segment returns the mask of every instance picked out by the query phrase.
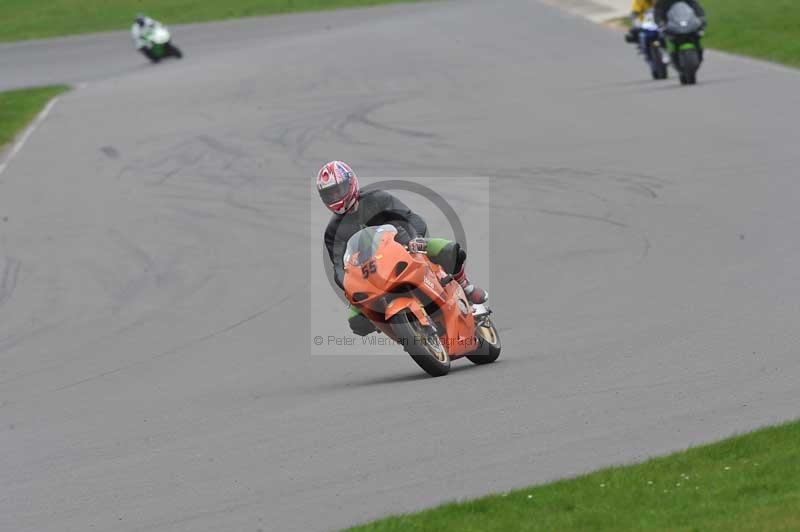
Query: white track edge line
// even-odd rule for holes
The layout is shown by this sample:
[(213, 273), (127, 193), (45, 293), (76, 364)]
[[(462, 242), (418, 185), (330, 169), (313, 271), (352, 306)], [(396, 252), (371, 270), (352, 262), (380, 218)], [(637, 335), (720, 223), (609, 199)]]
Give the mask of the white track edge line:
[(51, 111), (60, 98), (59, 95), (50, 101), (45, 107), (36, 117), (32, 123), (28, 126), (22, 134), (15, 142), (7, 154), (0, 163), (0, 177), (4, 172), (13, 159), (21, 150), (30, 137), (40, 125), (44, 122)]

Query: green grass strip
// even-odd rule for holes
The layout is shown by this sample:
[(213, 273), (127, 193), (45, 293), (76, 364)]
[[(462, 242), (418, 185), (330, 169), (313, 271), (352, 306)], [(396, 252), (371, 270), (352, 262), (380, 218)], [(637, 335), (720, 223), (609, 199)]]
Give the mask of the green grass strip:
[(764, 1), (742, 0), (700, 0), (707, 13), (709, 24), (706, 41), (707, 46), (731, 52), (765, 59), (793, 66), (800, 67), (800, 0), (774, 0)]
[(115, 30), (129, 29), (137, 12), (142, 12), (163, 22), (168, 25), (181, 23), (198, 22), (305, 11), (368, 6), (390, 3), (421, 1), (417, 0), (191, 0), (1, 0), (0, 5), (0, 41), (12, 41)]
[[(709, 23), (704, 45), (708, 47), (767, 60), (800, 68), (800, 0), (774, 0), (762, 3), (743, 0), (700, 0), (706, 10)], [(608, 21), (614, 26), (629, 27), (631, 22), (628, 17)]]
[(29, 124), (51, 99), (68, 90), (67, 86), (59, 85), (45, 87), (17, 90), (5, 92), (0, 92), (0, 151), (13, 140), (17, 134)]
[(800, 531), (800, 422), (759, 431), (632, 466), (604, 469), (589, 475), (467, 502), (449, 504), (413, 515), (396, 516), (351, 529), (355, 532), (424, 531), (453, 532), (518, 531), (617, 531), (640, 530), (697, 531)]

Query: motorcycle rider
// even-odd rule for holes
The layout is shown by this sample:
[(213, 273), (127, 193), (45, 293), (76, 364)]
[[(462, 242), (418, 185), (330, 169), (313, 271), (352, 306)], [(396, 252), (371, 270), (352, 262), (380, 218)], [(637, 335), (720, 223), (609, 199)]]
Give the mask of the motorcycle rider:
[(152, 55), (147, 42), (143, 37), (148, 32), (161, 25), (161, 23), (139, 12), (136, 17), (133, 25), (131, 29), (132, 38), (133, 38), (136, 49), (145, 55), (148, 59), (152, 60), (156, 59)]
[[(703, 24), (702, 28), (706, 27), (706, 12), (697, 0), (656, 0), (654, 10), (655, 19), (657, 24), (663, 28), (667, 23), (667, 16), (671, 8), (676, 4), (680, 2), (687, 3), (701, 20)], [(700, 61), (702, 62), (703, 56), (703, 49), (699, 38), (694, 43), (698, 52)], [(677, 60), (677, 52), (672, 52), (673, 65), (679, 64)]]
[(705, 12), (703, 8), (697, 0), (656, 0), (654, 8), (655, 10), (655, 16), (656, 22), (660, 25), (666, 24), (667, 20), (667, 15), (669, 11), (676, 3), (683, 2), (689, 5), (694, 11), (699, 18), (705, 22)]
[[(431, 261), (442, 266), (461, 286), (470, 301), (475, 304), (486, 303), (489, 293), (467, 279), (465, 271), (466, 253), (457, 242), (439, 238), (427, 238), (427, 226), (424, 220), (397, 198), (386, 191), (376, 190), (361, 193), (357, 176), (345, 162), (332, 161), (321, 167), (316, 179), (316, 187), (322, 201), (333, 214), (324, 233), (324, 242), (334, 269), (334, 278), (337, 285), (342, 289), (344, 274), (343, 259), (348, 241), (355, 233), (366, 227), (392, 224), (398, 229), (396, 240), (405, 245), (413, 252), (426, 251)], [(363, 336), (375, 330), (375, 326), (352, 305), (348, 319), (352, 332)]]
[(644, 49), (643, 43), (640, 42), (640, 30), (643, 19), (646, 12), (654, 8), (657, 0), (633, 0), (630, 15), (631, 27), (629, 31), (626, 35), (626, 41), (630, 43), (639, 42), (641, 49)]

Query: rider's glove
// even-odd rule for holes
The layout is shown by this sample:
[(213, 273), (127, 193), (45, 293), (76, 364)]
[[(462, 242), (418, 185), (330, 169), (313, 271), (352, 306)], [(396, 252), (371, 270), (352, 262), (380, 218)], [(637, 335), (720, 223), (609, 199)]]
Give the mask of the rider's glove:
[(407, 247), (410, 253), (424, 253), (427, 249), (427, 240), (423, 238), (417, 238), (410, 240)]

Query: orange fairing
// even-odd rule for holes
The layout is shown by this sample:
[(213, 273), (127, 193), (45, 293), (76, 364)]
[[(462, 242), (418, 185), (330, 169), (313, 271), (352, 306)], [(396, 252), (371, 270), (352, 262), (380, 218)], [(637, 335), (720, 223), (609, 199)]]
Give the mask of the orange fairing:
[(471, 308), (458, 282), (446, 282), (449, 277), (440, 266), (433, 264), (425, 254), (410, 254), (405, 247), (395, 241), (396, 231), (391, 225), (367, 228), (354, 235), (348, 243), (344, 261), (344, 285), (346, 298), (387, 335), (394, 336), (388, 322), (391, 317), (408, 309), (422, 325), (435, 324), (443, 345), (452, 359), (475, 350), (476, 344), (474, 333), (475, 325)]
[(424, 309), (418, 300), (413, 297), (397, 297), (388, 304), (384, 312), (384, 319), (387, 321), (400, 312), (406, 309), (413, 313), (419, 322), (427, 326), (431, 324), (431, 323)]

